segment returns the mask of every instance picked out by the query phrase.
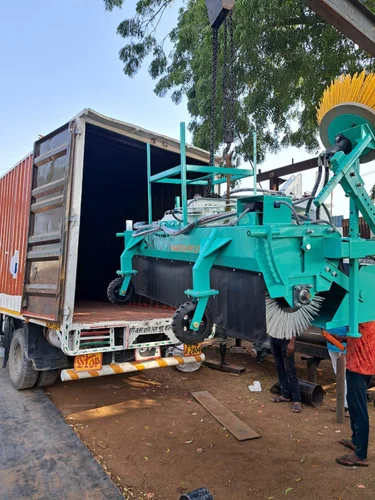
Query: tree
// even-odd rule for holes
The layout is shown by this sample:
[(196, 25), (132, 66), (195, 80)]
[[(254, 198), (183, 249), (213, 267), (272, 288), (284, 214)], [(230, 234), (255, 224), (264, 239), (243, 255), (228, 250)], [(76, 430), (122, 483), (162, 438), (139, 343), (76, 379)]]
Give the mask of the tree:
[[(252, 154), (251, 131), (257, 130), (260, 144), (258, 155), (261, 161), (267, 152), (276, 152), (282, 147), (292, 145), (300, 147), (305, 146), (310, 152), (318, 150), (316, 108), (325, 87), (337, 76), (344, 72), (352, 73), (371, 68), (372, 60), (352, 42), (339, 33), (306, 7), (303, 0), (237, 0), (233, 18), (235, 29), (235, 111), (237, 136), (242, 139), (236, 142), (237, 157), (249, 158)], [(137, 0), (135, 17), (123, 21), (118, 28), (118, 33), (127, 41), (119, 55), (124, 64), (124, 73), (132, 78), (150, 56), (149, 74), (156, 82), (155, 93), (162, 98), (169, 93), (177, 105), (186, 95), (191, 119), (189, 126), (195, 145), (208, 149), (210, 132), (212, 34), (204, 0), (184, 0), (179, 8), (177, 25), (165, 36), (157, 30), (161, 19), (167, 7), (177, 8), (175, 0)], [(216, 146), (222, 142), (222, 95), (218, 91)], [(104, 0), (107, 10), (124, 5), (125, 0)], [(223, 62), (223, 37), (222, 29), (219, 38), (220, 45), (219, 64)], [(362, 2), (375, 11), (374, 0)], [(222, 85), (222, 73), (218, 73), (218, 90)]]

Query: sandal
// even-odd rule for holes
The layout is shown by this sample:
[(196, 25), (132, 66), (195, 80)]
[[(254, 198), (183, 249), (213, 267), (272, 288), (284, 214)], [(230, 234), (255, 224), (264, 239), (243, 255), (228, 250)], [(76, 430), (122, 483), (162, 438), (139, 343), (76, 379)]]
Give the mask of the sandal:
[(366, 462), (358, 459), (352, 459), (350, 455), (344, 455), (344, 456), (337, 458), (336, 461), (339, 465), (341, 465), (345, 467), (367, 467), (370, 465)]
[(346, 447), (354, 451), (356, 451), (356, 447), (351, 440), (347, 439), (343, 439), (339, 440), (339, 442), (341, 445)]
[(270, 401), (274, 403), (280, 403), (289, 402), (292, 400), (287, 398), (286, 398), (282, 396), (276, 396), (278, 397), (271, 398)]
[(295, 402), (293, 403), (292, 412), (295, 413), (301, 413), (302, 411), (302, 407), (301, 403), (297, 402)]
[[(346, 418), (350, 418), (349, 410), (346, 407), (345, 410), (345, 414), (344, 414)], [(336, 407), (331, 407), (328, 409), (332, 412), (336, 413)]]

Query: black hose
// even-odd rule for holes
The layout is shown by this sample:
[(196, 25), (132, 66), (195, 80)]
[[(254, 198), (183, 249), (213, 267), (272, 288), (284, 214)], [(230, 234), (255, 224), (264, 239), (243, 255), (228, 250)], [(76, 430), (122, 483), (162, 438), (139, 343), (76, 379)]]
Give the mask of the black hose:
[[(283, 193), (279, 191), (275, 191), (264, 189), (257, 189), (257, 191), (262, 193), (276, 195), (283, 195)], [(230, 195), (235, 194), (242, 192), (254, 191), (254, 188), (238, 188), (240, 189), (236, 189), (230, 192)], [(220, 198), (225, 198), (226, 196), (226, 194), (225, 194)]]
[(311, 221), (311, 224), (325, 224), (331, 226), (333, 228), (337, 231), (337, 229), (336, 227), (332, 222), (324, 220), (314, 220), (316, 221)]
[(177, 217), (176, 213), (176, 209), (172, 210), (172, 215), (174, 219), (180, 223), (183, 223), (183, 220)]
[[(330, 172), (329, 166), (327, 161), (325, 159), (324, 164), (324, 179), (322, 189), (326, 186), (329, 180), (329, 170)], [(316, 219), (319, 220), (320, 218), (320, 214), (321, 206), (318, 206), (316, 212)], [(326, 213), (328, 213), (326, 209), (326, 206), (325, 209)], [(330, 221), (330, 214), (329, 216), (328, 215)]]
[[(314, 199), (314, 197), (310, 196), (311, 197), (307, 197), (294, 201), (293, 202), (293, 206), (299, 205), (300, 204), (311, 199)], [(323, 203), (321, 205), (326, 213), (329, 221), (332, 222), (331, 214), (330, 213), (327, 206)], [(303, 218), (301, 215), (298, 217)]]
[(331, 215), (329, 211), (327, 206), (323, 203), (321, 205), (326, 213), (327, 216), (330, 223), (331, 222), (332, 224), (332, 220)]
[(277, 208), (277, 205), (281, 205), (282, 204), (288, 207), (292, 212), (296, 221), (297, 225), (301, 225), (301, 221), (300, 220), (297, 212), (293, 206), (293, 205), (286, 201), (282, 200), (278, 200), (278, 201), (274, 203), (275, 208)]
[(311, 195), (311, 197), (307, 204), (305, 212), (306, 215), (308, 215), (310, 211), (312, 202), (312, 199), (315, 198), (317, 192), (321, 181), (323, 168), (321, 163), (321, 159), (319, 159), (318, 175), (312, 192)]

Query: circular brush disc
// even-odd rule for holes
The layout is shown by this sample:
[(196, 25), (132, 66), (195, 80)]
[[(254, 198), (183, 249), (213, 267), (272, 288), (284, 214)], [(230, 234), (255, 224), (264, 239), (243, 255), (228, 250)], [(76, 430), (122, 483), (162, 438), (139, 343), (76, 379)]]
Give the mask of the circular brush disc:
[[(375, 132), (375, 110), (369, 106), (356, 102), (349, 102), (340, 104), (339, 104), (331, 108), (323, 117), (320, 124), (320, 136), (323, 144), (327, 149), (333, 145), (338, 134), (342, 133), (351, 128), (366, 123), (370, 125)], [(366, 163), (375, 159), (375, 149), (367, 148), (360, 159), (361, 163)]]

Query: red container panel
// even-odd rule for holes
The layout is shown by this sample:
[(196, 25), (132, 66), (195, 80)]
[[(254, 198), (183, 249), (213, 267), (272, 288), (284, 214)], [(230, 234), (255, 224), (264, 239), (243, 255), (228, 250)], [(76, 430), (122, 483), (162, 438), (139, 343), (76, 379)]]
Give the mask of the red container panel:
[(20, 312), (21, 308), (24, 279), (29, 215), (30, 211), (30, 195), (32, 172), (32, 153), (0, 178), (0, 312)]

